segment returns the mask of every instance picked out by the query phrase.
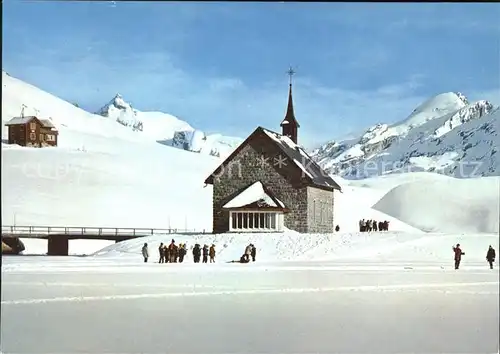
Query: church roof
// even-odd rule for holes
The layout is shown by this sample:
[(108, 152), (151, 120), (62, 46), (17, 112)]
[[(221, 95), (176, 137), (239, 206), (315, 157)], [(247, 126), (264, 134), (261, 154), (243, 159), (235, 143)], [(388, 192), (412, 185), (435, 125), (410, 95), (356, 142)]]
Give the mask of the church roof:
[(222, 208), (238, 208), (250, 205), (256, 203), (262, 206), (280, 208), (285, 208), (284, 202), (282, 202), (269, 192), (260, 181), (258, 181), (247, 187), (228, 202)]
[(313, 184), (318, 186), (329, 187), (333, 189), (341, 190), (341, 187), (334, 181), (332, 177), (321, 168), (307, 153), (303, 148), (296, 144), (288, 137), (264, 128), (258, 127), (268, 136), (272, 139), (289, 159), (293, 161), (296, 166), (300, 168), (305, 175), (311, 180)]
[(302, 174), (312, 185), (333, 190), (341, 190), (341, 188), (307, 153), (303, 148), (294, 143), (291, 139), (287, 137), (259, 126), (249, 137), (236, 148), (233, 152), (205, 181), (206, 184), (213, 184), (213, 177), (219, 172), (221, 168), (229, 163), (238, 153), (243, 147), (247, 145), (252, 138), (258, 134), (262, 133), (272, 141), (283, 153), (286, 157), (292, 161), (296, 167), (302, 170)]

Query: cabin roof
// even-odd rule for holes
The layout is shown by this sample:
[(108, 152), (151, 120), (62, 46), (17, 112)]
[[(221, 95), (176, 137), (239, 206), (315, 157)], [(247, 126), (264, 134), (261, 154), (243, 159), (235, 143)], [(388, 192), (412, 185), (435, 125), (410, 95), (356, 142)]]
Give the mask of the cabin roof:
[(55, 128), (55, 127), (51, 121), (47, 119), (44, 119), (40, 120), (40, 121), (44, 127), (49, 128)]
[(26, 116), (22, 117), (14, 117), (4, 124), (7, 125), (23, 125), (28, 123), (35, 118), (36, 119), (38, 119), (34, 116)]
[(39, 119), (35, 116), (25, 116), (23, 117), (15, 117), (11, 119), (7, 122), (5, 124), (6, 126), (17, 125), (24, 125), (28, 123), (34, 119), (38, 120), (43, 127), (48, 128), (55, 128), (55, 127), (51, 121), (47, 119)]

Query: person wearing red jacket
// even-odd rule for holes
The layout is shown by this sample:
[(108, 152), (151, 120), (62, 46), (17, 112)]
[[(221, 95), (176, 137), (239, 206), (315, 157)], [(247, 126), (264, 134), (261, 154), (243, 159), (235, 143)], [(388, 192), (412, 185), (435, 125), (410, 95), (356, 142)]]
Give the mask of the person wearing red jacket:
[(460, 245), (461, 244), (457, 244), (454, 248), (453, 246), (455, 265), (455, 269), (459, 269), (460, 264), (461, 260), (461, 256), (465, 255), (465, 253), (461, 250)]

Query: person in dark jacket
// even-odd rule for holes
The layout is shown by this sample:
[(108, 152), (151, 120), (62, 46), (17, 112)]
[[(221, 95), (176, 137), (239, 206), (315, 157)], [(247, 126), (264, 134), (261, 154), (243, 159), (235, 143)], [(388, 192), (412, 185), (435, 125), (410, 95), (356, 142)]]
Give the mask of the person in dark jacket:
[(455, 264), (455, 269), (459, 269), (461, 258), (461, 257), (466, 254), (461, 250), (460, 245), (461, 244), (458, 244), (454, 247), (453, 248)]
[(198, 263), (200, 262), (201, 252), (200, 246), (199, 244), (195, 244), (195, 245), (192, 252), (193, 254), (193, 259), (194, 263)]
[(179, 246), (178, 246), (174, 244), (173, 249), (174, 256), (173, 259), (174, 263), (177, 263), (179, 255)]
[(336, 225), (335, 230), (337, 232), (339, 232), (340, 228), (339, 225)]
[(159, 263), (164, 263), (165, 261), (165, 251), (164, 244), (162, 243), (160, 243), (159, 249), (158, 247), (160, 257), (159, 259)]
[(256, 258), (256, 248), (252, 243), (251, 245), (252, 249), (251, 250), (251, 257), (253, 262), (255, 262)]
[(144, 259), (144, 263), (147, 263), (148, 261), (149, 256), (148, 245), (149, 244), (145, 243), (144, 244), (141, 251), (142, 254)]
[(169, 261), (170, 263), (174, 263), (176, 261), (175, 256), (176, 258), (176, 249), (174, 248), (178, 247), (175, 245), (175, 241), (176, 240), (172, 239), (170, 245), (168, 246), (169, 250)]
[(179, 255), (179, 263), (182, 263), (187, 252), (185, 247), (187, 246), (184, 244), (180, 244), (179, 247), (179, 251), (178, 249)]
[(493, 247), (490, 245), (487, 252), (486, 259), (488, 262), (490, 266), (490, 269), (493, 269), (493, 263), (495, 262), (496, 254), (496, 253)]
[(169, 247), (170, 246), (164, 245), (165, 261), (165, 263), (170, 263), (170, 257), (171, 251)]
[(207, 263), (208, 261), (209, 249), (208, 245), (205, 244), (203, 247), (203, 256), (202, 263)]

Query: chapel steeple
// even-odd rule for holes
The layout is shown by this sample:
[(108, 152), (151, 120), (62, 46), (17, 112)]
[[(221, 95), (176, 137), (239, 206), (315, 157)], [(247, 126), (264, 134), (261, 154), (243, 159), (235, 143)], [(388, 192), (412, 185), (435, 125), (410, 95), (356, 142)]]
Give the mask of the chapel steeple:
[(295, 143), (297, 144), (298, 133), (298, 129), (300, 126), (295, 117), (294, 112), (292, 94), (292, 76), (296, 73), (291, 66), (287, 72), (290, 78), (289, 87), (289, 91), (287, 109), (285, 116), (283, 120), (280, 125), (282, 128), (282, 135), (287, 136)]

